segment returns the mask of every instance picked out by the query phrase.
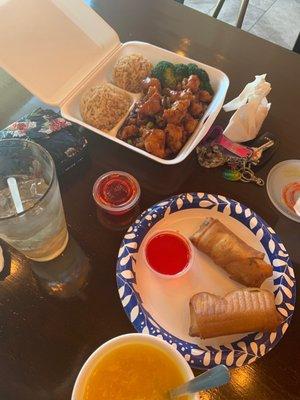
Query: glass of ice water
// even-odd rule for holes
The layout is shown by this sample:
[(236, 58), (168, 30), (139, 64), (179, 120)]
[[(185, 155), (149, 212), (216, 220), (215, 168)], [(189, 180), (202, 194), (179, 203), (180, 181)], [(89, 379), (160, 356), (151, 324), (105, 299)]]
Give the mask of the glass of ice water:
[(21, 139), (5, 139), (0, 142), (0, 237), (5, 241), (31, 259), (38, 261), (48, 261), (55, 258), (62, 253), (68, 243), (68, 234), (54, 162), (49, 153), (42, 147), (36, 143)]

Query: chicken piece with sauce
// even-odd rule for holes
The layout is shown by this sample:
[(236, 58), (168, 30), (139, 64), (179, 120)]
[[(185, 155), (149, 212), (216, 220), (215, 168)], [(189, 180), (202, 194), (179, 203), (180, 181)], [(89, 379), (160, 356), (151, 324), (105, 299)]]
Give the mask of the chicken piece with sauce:
[(195, 99), (195, 95), (193, 93), (190, 89), (185, 89), (180, 92), (180, 100), (187, 100), (191, 101)]
[(131, 124), (122, 128), (120, 132), (120, 136), (119, 136), (122, 140), (126, 140), (129, 139), (134, 136), (138, 133), (138, 127), (135, 125)]
[(193, 92), (189, 89), (186, 89), (179, 91), (167, 89), (164, 89), (164, 94), (169, 98), (171, 103), (173, 103), (178, 100), (193, 100), (195, 96), (194, 96)]
[(191, 90), (192, 93), (197, 93), (198, 89), (199, 91), (200, 83), (201, 83), (199, 77), (196, 75), (190, 75), (189, 78), (185, 78), (183, 81), (183, 88)]
[(180, 126), (169, 123), (166, 128), (165, 130), (166, 134), (166, 142), (167, 146), (171, 149), (172, 153), (176, 153), (182, 148), (183, 144), (183, 128)]
[(176, 125), (180, 124), (182, 120), (185, 116), (187, 112), (188, 107), (190, 106), (190, 101), (188, 100), (179, 100), (174, 103), (173, 104), (171, 108), (169, 109), (164, 110), (163, 117), (168, 123), (171, 123)]
[(147, 152), (161, 158), (165, 158), (166, 154), (165, 149), (165, 141), (166, 137), (164, 131), (160, 129), (150, 129), (144, 140), (144, 145)]
[[(161, 105), (162, 100), (161, 96), (156, 90), (147, 100), (140, 105), (138, 110), (138, 114), (140, 117), (151, 116), (152, 116), (157, 113), (162, 109), (162, 103)], [(152, 87), (148, 88), (151, 89), (151, 88)]]
[(147, 93), (145, 95), (141, 101), (141, 103), (143, 103), (153, 95), (153, 94), (158, 93), (160, 94), (159, 91), (158, 91), (156, 86), (150, 86), (148, 89)]
[(203, 112), (203, 107), (202, 103), (200, 103), (196, 101), (192, 101), (191, 103), (190, 110), (191, 115), (195, 118), (197, 118), (199, 119)]
[(187, 113), (184, 119), (183, 125), (185, 130), (187, 134), (192, 134), (196, 128), (197, 125), (199, 121), (191, 116), (189, 113)]
[(154, 87), (156, 90), (156, 91), (160, 93), (161, 91), (161, 86), (160, 82), (157, 78), (153, 78), (147, 77), (142, 82), (142, 88), (144, 93), (147, 93), (150, 87)]
[(204, 90), (200, 90), (198, 96), (199, 101), (205, 102), (206, 103), (210, 103), (212, 100), (212, 96), (208, 91)]
[(169, 89), (164, 89), (164, 94), (169, 98), (171, 103), (176, 102), (174, 101), (179, 100), (180, 96), (180, 91), (173, 90)]

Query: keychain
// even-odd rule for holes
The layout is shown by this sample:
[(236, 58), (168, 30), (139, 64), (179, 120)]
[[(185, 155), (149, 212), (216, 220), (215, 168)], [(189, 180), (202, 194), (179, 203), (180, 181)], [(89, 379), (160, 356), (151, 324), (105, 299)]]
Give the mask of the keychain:
[(259, 163), (262, 156), (263, 152), (273, 146), (275, 142), (271, 139), (268, 139), (265, 143), (258, 147), (252, 147), (253, 152), (251, 158), (252, 163), (256, 165), (257, 164)]
[(251, 167), (252, 162), (248, 160), (242, 159), (233, 158), (233, 159), (227, 161), (230, 168), (223, 171), (223, 176), (226, 180), (233, 181), (241, 181), (247, 183), (251, 182), (255, 183), (260, 186), (262, 186), (265, 184), (264, 180), (256, 176)]
[(223, 172), (224, 179), (231, 181), (241, 181), (247, 183), (252, 182), (262, 187), (265, 183), (264, 180), (256, 176), (252, 168), (260, 165), (260, 160), (262, 159), (263, 152), (276, 144), (272, 137), (264, 136), (264, 143), (261, 140), (258, 147), (251, 147), (232, 142), (222, 134), (223, 131), (221, 127), (217, 126), (211, 130), (208, 140), (196, 148), (197, 155), (199, 164), (203, 167), (208, 168), (214, 168), (228, 164), (228, 167)]
[(264, 186), (265, 183), (263, 179), (260, 178), (255, 176), (254, 172), (249, 168), (246, 168), (241, 175), (241, 179), (240, 180), (247, 183), (249, 182), (253, 182), (260, 186)]

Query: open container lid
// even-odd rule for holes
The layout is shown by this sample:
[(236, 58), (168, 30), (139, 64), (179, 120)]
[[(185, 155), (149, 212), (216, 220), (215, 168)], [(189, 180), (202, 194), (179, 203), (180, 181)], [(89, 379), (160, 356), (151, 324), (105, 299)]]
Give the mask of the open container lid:
[(53, 105), (60, 105), (63, 101), (89, 73), (95, 69), (120, 43), (117, 33), (95, 12), (81, 0), (0, 0), (0, 66), (2, 67), (25, 87), (44, 102)]

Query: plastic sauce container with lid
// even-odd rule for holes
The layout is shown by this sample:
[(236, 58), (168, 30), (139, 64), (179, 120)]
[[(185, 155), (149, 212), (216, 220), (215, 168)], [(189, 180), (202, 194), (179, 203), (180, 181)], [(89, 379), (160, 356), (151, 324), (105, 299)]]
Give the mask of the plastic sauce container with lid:
[(194, 254), (192, 243), (187, 238), (176, 231), (167, 230), (157, 232), (146, 240), (144, 247), (144, 257), (146, 264), (152, 272), (153, 271), (157, 276), (164, 278), (176, 278), (181, 276), (189, 270), (193, 262)]
[(140, 186), (136, 179), (131, 175), (125, 172), (117, 171), (111, 171), (100, 176), (96, 181), (93, 187), (93, 198), (100, 209), (114, 215), (122, 215), (127, 213), (136, 206), (140, 198)]

